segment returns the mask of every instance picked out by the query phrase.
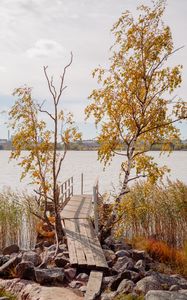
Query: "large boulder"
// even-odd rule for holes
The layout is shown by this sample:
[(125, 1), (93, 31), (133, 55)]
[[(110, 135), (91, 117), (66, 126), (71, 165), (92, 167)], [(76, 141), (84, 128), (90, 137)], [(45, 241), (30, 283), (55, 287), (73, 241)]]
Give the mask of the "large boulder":
[(47, 286), (42, 286), (34, 282), (26, 280), (15, 278), (17, 279), (6, 280), (0, 279), (0, 286), (1, 286), (12, 294), (16, 295), (16, 299), (39, 300), (63, 300), (61, 299), (68, 300), (80, 300), (84, 299), (80, 296), (76, 294), (70, 289), (65, 287)]
[(23, 254), (22, 261), (28, 261), (26, 262), (31, 261), (29, 262), (33, 263), (34, 266), (37, 266), (41, 264), (42, 262), (42, 260), (39, 254), (33, 251), (27, 251)]
[(35, 280), (35, 272), (33, 263), (29, 261), (27, 263), (26, 261), (24, 262), (25, 261), (21, 262), (17, 265), (15, 271), (16, 269), (16, 276), (22, 279), (33, 280)]
[(176, 285), (180, 287), (180, 289), (187, 289), (187, 280), (182, 277), (179, 275), (178, 274), (174, 275), (170, 275), (157, 272), (154, 272), (153, 270), (152, 275), (166, 288), (164, 289), (169, 289), (171, 286)]
[(52, 268), (48, 269), (35, 269), (35, 273), (36, 281), (41, 284), (52, 284), (57, 285), (55, 284), (63, 283), (64, 279), (64, 270), (61, 268)]
[(135, 289), (134, 289), (136, 293), (141, 294), (145, 294), (149, 291), (152, 290), (162, 290), (163, 288), (162, 284), (160, 282), (156, 276), (151, 275), (151, 276), (144, 277), (144, 278), (137, 282)]
[(150, 290), (146, 295), (145, 299), (148, 300), (187, 300), (187, 290), (181, 290), (177, 292), (176, 291), (172, 292), (166, 291), (154, 290)]
[(15, 256), (10, 259), (4, 264), (0, 267), (0, 277), (7, 278), (11, 278), (15, 277), (15, 267), (20, 263), (22, 258), (21, 255), (16, 255), (18, 256)]
[(6, 247), (5, 247), (2, 252), (3, 255), (10, 255), (14, 253), (19, 253), (20, 249), (18, 245), (14, 244), (11, 245)]

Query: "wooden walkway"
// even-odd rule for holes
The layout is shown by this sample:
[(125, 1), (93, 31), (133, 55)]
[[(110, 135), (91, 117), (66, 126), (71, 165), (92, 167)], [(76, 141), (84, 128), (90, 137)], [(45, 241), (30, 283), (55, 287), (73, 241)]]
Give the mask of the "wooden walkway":
[[(90, 274), (86, 292), (84, 299), (87, 300), (93, 300), (100, 294), (101, 284), (102, 286), (103, 271), (109, 269), (97, 235), (98, 231), (98, 211), (97, 207), (98, 201), (98, 179), (93, 188), (93, 195), (89, 195), (83, 194), (83, 173), (81, 179), (81, 195), (73, 195), (73, 176), (61, 185), (61, 203), (62, 207), (61, 216), (62, 222), (66, 235), (68, 248), (69, 252), (70, 264), (75, 267), (82, 267), (90, 269)], [(90, 219), (91, 215), (94, 216), (94, 228)], [(92, 204), (92, 197), (93, 197), (93, 203)]]
[(61, 213), (61, 216), (66, 234), (69, 253), (70, 258), (70, 262), (72, 266), (86, 267), (90, 269), (104, 270), (108, 269), (108, 267), (104, 254), (97, 236), (96, 235), (92, 224), (90, 220), (90, 217), (92, 209), (92, 195), (76, 195), (71, 197), (68, 203), (65, 207)]

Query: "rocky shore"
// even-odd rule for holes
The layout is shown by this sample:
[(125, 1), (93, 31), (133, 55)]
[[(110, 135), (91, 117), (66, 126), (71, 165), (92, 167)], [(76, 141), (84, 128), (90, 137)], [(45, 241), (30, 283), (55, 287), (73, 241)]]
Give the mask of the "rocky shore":
[[(4, 248), (0, 256), (0, 287), (12, 293), (20, 300), (43, 300), (62, 299), (63, 295), (66, 300), (70, 299), (74, 300), (83, 298), (86, 291), (86, 288), (89, 277), (90, 270), (72, 267), (69, 262), (69, 254), (66, 244), (61, 244), (57, 255), (55, 257), (56, 251), (56, 246), (46, 241), (36, 245), (35, 249), (28, 251), (20, 250), (18, 246), (14, 245)], [(116, 242), (110, 237), (105, 240), (102, 247), (109, 266), (108, 270), (104, 271), (101, 294), (98, 299), (104, 300), (119, 299), (127, 295), (133, 297), (128, 299), (164, 300), (173, 299), (187, 299), (187, 280), (178, 274), (166, 274), (155, 271), (158, 263), (151, 258), (146, 252), (135, 249), (129, 244), (124, 242)]]

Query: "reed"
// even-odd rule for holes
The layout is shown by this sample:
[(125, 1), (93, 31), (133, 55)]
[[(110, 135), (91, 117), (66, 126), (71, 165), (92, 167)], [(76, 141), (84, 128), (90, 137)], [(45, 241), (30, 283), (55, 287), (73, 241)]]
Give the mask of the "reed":
[(119, 217), (122, 216), (115, 231), (120, 235), (127, 237), (125, 238), (142, 237), (147, 239), (151, 238), (164, 242), (171, 247), (180, 249), (184, 247), (187, 239), (187, 185), (178, 180), (174, 182), (168, 180), (166, 184), (162, 183), (151, 186), (144, 182), (139, 182), (134, 185), (129, 193), (124, 198), (118, 213)]
[(25, 199), (26, 195), (23, 194), (16, 191), (11, 190), (10, 188), (5, 188), (0, 194), (0, 249), (1, 249), (7, 246), (15, 243), (19, 245), (22, 249), (28, 249), (32, 248), (35, 242), (36, 234), (34, 229), (36, 221), (34, 217), (30, 213), (25, 203)]

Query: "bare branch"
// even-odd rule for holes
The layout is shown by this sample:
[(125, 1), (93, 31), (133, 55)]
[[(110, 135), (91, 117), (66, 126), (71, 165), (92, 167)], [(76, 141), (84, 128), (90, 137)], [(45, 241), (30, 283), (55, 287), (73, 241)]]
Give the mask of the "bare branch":
[(56, 89), (53, 83), (53, 76), (51, 76), (51, 80), (50, 83), (52, 90), (53, 88), (53, 92), (54, 94), (56, 99), (57, 94)]
[(145, 175), (141, 174), (143, 175), (138, 175), (129, 179), (128, 178), (128, 182), (141, 178), (144, 178), (148, 176), (146, 175)]
[(41, 192), (38, 191), (34, 189), (34, 192), (40, 196), (45, 197), (50, 200), (53, 201), (53, 198), (50, 197)]
[(55, 105), (56, 103), (56, 96), (52, 88), (51, 83), (51, 82), (47, 73), (48, 66), (45, 66), (43, 67), (45, 76), (47, 81), (49, 90), (53, 98)]
[(112, 152), (118, 155), (124, 156), (128, 156), (127, 155), (126, 153), (121, 153), (117, 152), (114, 150), (112, 150)]
[(51, 113), (50, 113), (46, 110), (42, 109), (43, 104), (44, 106), (45, 101), (45, 99), (40, 106), (40, 104), (38, 104), (38, 110), (42, 113), (46, 113), (54, 122), (55, 120), (55, 119)]
[(71, 56), (70, 61), (64, 68), (63, 75), (61, 77), (61, 81), (59, 93), (57, 99), (57, 104), (58, 104), (63, 91), (65, 90), (66, 86), (64, 87), (63, 88), (65, 76), (67, 68), (70, 67), (71, 63), (72, 65), (73, 58), (73, 54), (71, 51)]

